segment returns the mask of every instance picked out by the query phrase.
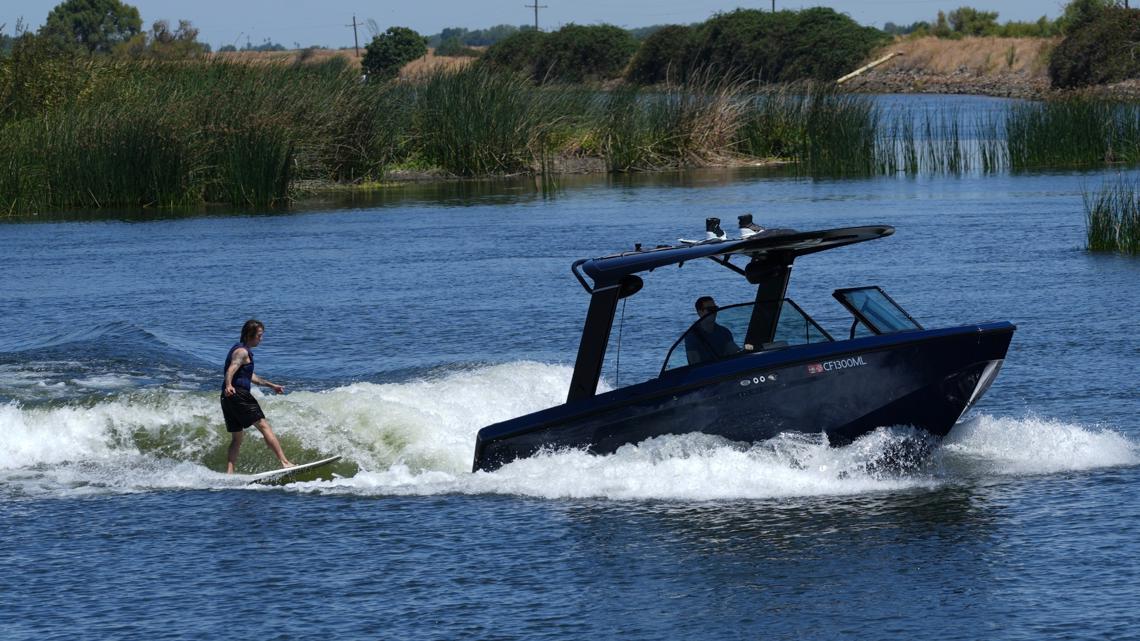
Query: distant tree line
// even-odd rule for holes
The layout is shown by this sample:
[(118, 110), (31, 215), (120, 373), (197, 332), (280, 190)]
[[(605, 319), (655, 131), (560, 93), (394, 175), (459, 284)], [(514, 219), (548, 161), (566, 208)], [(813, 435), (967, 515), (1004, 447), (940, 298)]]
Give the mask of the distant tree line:
[(742, 9), (716, 15), (704, 22), (693, 25), (660, 25), (646, 32), (642, 43), (630, 32), (611, 25), (568, 25), (552, 33), (521, 31), (491, 46), (481, 59), (484, 65), (526, 73), (536, 82), (574, 82), (620, 78), (639, 84), (655, 84), (669, 79), (682, 80), (699, 71), (717, 69), (725, 73), (768, 82), (780, 82), (804, 79), (833, 79), (850, 70), (853, 61), (861, 60), (890, 37), (878, 29), (860, 26), (849, 17), (826, 7), (803, 10), (770, 12)]
[(471, 30), (460, 27), (451, 27), (443, 29), (440, 33), (428, 37), (428, 45), (434, 48), (439, 48), (443, 43), (454, 42), (462, 46), (471, 47), (485, 47), (496, 43), (518, 32), (534, 28), (526, 25), (517, 26), (501, 24), (484, 29)]
[(971, 7), (964, 6), (949, 12), (939, 11), (934, 22), (918, 21), (906, 26), (888, 22), (884, 26), (884, 31), (889, 34), (899, 36), (925, 37), (930, 36), (953, 39), (970, 36), (987, 37), (1053, 37), (1061, 32), (1060, 20), (1051, 22), (1046, 16), (1041, 16), (1037, 21), (1031, 22), (1008, 21), (1003, 24), (998, 23), (999, 12), (979, 10)]
[[(622, 80), (643, 85), (686, 80), (694, 74), (710, 71), (763, 82), (789, 82), (803, 79), (830, 80), (842, 75), (893, 37), (1061, 37), (1048, 62), (1053, 86), (1067, 88), (1115, 82), (1140, 76), (1140, 56), (1131, 55), (1140, 39), (1140, 10), (1128, 8), (1126, 0), (1071, 0), (1056, 20), (998, 23), (999, 13), (966, 6), (938, 14), (934, 22), (917, 22), (904, 26), (888, 22), (883, 30), (862, 26), (845, 15), (827, 8), (775, 12), (745, 9), (716, 14), (704, 22), (686, 25), (656, 25), (631, 31), (611, 25), (566, 25), (553, 32), (541, 32), (527, 26), (498, 25), (485, 29), (448, 28), (427, 38), (406, 27), (393, 27), (372, 37), (361, 64), (369, 77), (381, 80), (395, 78), (402, 66), (425, 54), (431, 44), (439, 55), (479, 57), (479, 66), (524, 74), (536, 83)], [(19, 22), (10, 36), (0, 24), (0, 98), (7, 100), (35, 100), (34, 92), (20, 90), (20, 83), (52, 71), (69, 58), (102, 56), (157, 60), (197, 58), (210, 52), (210, 46), (198, 41), (199, 31), (188, 20), (156, 20), (145, 30), (137, 8), (118, 0), (65, 0), (51, 10), (42, 26), (34, 34)], [(267, 39), (259, 45), (223, 46), (220, 51), (278, 51), (286, 48)]]
[(235, 45), (231, 44), (220, 46), (218, 52), (262, 52), (285, 51), (288, 49), (284, 46), (267, 38), (262, 42), (256, 45), (248, 41), (240, 48)]
[(939, 11), (934, 22), (918, 21), (908, 25), (900, 25), (887, 21), (883, 30), (890, 35), (922, 37), (929, 36), (955, 39), (969, 36), (988, 37), (1052, 37), (1066, 35), (1087, 17), (1103, 9), (1128, 8), (1127, 0), (1073, 0), (1065, 6), (1061, 15), (1055, 20), (1050, 20), (1044, 15), (1032, 22), (1010, 21), (998, 24), (998, 11), (986, 11), (967, 6), (963, 6), (949, 12)]

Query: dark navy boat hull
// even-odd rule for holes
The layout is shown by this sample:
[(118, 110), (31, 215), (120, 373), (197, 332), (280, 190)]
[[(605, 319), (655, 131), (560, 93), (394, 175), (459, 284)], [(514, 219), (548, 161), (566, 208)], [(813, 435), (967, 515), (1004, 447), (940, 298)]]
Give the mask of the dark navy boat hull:
[(948, 433), (961, 415), (988, 389), (1006, 355), (1015, 327), (1007, 321), (947, 329), (919, 331), (800, 346), (746, 355), (711, 364), (671, 371), (660, 378), (482, 428), (477, 437), (473, 470), (491, 470), (544, 449), (583, 448), (598, 454), (609, 454), (624, 445), (663, 435), (699, 432), (742, 442), (759, 442), (783, 432), (825, 433), (832, 445), (845, 444), (881, 426), (913, 425), (940, 437)]

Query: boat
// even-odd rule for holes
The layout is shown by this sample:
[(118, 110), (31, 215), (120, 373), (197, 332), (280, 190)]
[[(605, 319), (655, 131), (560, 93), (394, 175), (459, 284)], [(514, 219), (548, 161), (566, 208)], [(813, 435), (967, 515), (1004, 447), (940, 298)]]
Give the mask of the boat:
[[(895, 230), (887, 224), (811, 231), (759, 230), (742, 216), (740, 238), (727, 238), (715, 218), (707, 220), (707, 239), (645, 248), (574, 262), (570, 269), (590, 298), (566, 403), (485, 427), (477, 433), (472, 471), (492, 471), (510, 462), (542, 452), (573, 448), (604, 455), (654, 437), (699, 432), (743, 443), (757, 443), (786, 432), (824, 434), (829, 445), (841, 446), (880, 427), (914, 426), (942, 438), (984, 394), (1000, 371), (1016, 326), (1004, 320), (927, 330), (877, 285), (837, 289), (831, 295), (851, 316), (851, 325), (834, 337), (786, 295), (794, 261), (803, 257), (891, 236)], [(666, 354), (659, 374), (650, 380), (598, 393), (599, 381), (619, 302), (640, 292), (645, 283), (639, 274), (702, 259), (713, 260), (744, 280), (751, 294), (749, 302), (716, 308), (712, 322), (730, 331), (733, 347), (711, 357), (696, 350), (698, 333), (707, 333), (709, 323), (703, 316), (678, 337)]]

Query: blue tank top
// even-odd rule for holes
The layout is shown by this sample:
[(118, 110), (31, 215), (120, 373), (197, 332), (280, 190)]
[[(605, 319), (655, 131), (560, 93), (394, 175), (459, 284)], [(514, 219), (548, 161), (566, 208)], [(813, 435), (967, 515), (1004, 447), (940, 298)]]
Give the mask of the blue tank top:
[(254, 356), (252, 350), (239, 342), (231, 348), (226, 358), (223, 370), (223, 392), (225, 385), (225, 373), (229, 370), (235, 350), (239, 348), (245, 348), (249, 357), (249, 362), (238, 369), (231, 380), (233, 387), (250, 391), (252, 383), (252, 378), (254, 371)]

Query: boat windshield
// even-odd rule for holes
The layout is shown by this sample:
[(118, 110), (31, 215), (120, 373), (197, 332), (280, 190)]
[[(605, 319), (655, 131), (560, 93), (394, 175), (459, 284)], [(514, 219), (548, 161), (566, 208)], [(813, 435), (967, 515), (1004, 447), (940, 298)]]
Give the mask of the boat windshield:
[(812, 343), (829, 342), (834, 339), (790, 299), (784, 299), (777, 326), (775, 340), (771, 343), (751, 346), (751, 350), (745, 349), (745, 339), (755, 303), (744, 303), (721, 307), (712, 318), (706, 317), (698, 320), (677, 339), (667, 354), (662, 372), (691, 365), (721, 360), (742, 354)]
[(852, 337), (856, 332), (856, 326), (862, 325), (870, 329), (872, 333), (878, 335), (909, 331), (923, 330), (922, 326), (877, 286), (871, 286), (836, 290), (832, 295), (851, 312), (856, 320), (852, 328)]

